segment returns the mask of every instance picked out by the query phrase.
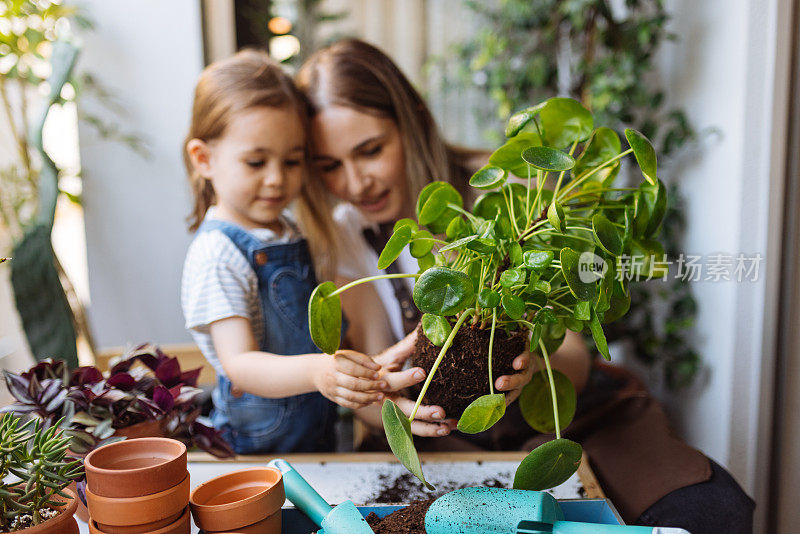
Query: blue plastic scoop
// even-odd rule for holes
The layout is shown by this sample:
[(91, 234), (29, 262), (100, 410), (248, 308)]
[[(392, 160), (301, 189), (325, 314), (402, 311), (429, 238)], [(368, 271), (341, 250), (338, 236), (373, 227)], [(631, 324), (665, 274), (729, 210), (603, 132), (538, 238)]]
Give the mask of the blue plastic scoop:
[(287, 499), (291, 502), (300, 510), (311, 518), (313, 522), (321, 527), (324, 534), (375, 534), (354, 504), (350, 501), (346, 501), (332, 508), (287, 461), (282, 459), (274, 459), (267, 464), (280, 470), (283, 476), (283, 484)]
[(496, 488), (472, 487), (449, 492), (435, 501), (426, 512), (425, 527), (427, 534), (690, 534), (681, 528), (671, 528), (597, 524), (565, 521), (563, 513), (556, 499), (547, 492)]

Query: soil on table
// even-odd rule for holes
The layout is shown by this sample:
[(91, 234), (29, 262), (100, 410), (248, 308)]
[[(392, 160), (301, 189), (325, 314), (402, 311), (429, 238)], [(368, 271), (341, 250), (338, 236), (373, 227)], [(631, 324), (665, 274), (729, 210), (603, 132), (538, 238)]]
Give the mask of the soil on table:
[(435, 499), (429, 499), (427, 500), (415, 502), (404, 508), (398, 510), (388, 515), (381, 519), (373, 512), (366, 517), (367, 522), (376, 534), (425, 534), (426, 530), (424, 524), (426, 512)]
[[(423, 404), (441, 406), (444, 410), (447, 418), (459, 419), (465, 408), (477, 398), (490, 393), (488, 377), (488, 352), (491, 329), (481, 329), (474, 326), (462, 326), (443, 359), (423, 399)], [(526, 338), (521, 333), (510, 337), (501, 329), (496, 329), (492, 354), (493, 381), (503, 375), (513, 374), (515, 371), (512, 366), (513, 361), (525, 348)], [(411, 364), (430, 371), (441, 349), (433, 344), (423, 333), (420, 325)], [(421, 386), (415, 386), (415, 394), (421, 390)]]

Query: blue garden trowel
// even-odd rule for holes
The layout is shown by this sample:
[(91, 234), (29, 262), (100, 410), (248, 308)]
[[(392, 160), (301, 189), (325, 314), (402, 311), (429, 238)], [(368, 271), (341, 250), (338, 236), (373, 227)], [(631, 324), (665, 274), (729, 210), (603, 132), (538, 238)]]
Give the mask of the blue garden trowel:
[(282, 472), (284, 489), (288, 500), (304, 513), (311, 518), (313, 522), (321, 527), (324, 534), (375, 534), (354, 504), (350, 501), (346, 501), (334, 507), (330, 506), (288, 462), (282, 459), (274, 459), (268, 463), (268, 466), (276, 468)]
[(496, 488), (472, 487), (449, 492), (435, 501), (426, 512), (425, 527), (427, 534), (690, 534), (681, 528), (670, 528), (596, 524), (567, 521), (556, 499), (547, 492)]

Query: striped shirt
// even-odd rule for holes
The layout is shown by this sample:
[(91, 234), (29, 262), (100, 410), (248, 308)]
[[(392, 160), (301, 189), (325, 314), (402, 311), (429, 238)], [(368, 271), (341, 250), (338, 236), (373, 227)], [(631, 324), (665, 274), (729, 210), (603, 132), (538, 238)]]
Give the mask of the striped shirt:
[[(209, 331), (209, 324), (230, 317), (243, 317), (249, 319), (256, 342), (260, 346), (264, 332), (257, 277), (247, 259), (230, 239), (220, 230), (198, 232), (189, 248), (184, 263), (181, 287), (181, 300), (186, 326), (200, 350), (219, 375), (226, 376), (216, 352)], [(280, 237), (268, 229), (249, 229), (249, 233), (266, 244), (293, 242), (301, 237), (289, 214), (286, 210), (280, 218), (285, 230)], [(213, 206), (206, 214), (206, 218), (216, 218)]]

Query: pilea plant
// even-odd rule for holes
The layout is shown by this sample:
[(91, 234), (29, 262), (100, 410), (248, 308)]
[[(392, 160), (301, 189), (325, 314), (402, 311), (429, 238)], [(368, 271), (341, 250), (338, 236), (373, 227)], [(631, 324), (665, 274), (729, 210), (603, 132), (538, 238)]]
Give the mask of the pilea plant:
[(70, 440), (57, 425), (44, 429), (41, 420), (30, 420), (20, 425), (20, 419), (7, 412), (0, 417), (0, 482), (0, 532), (12, 532), (45, 522), (55, 513), (53, 508), (64, 503), (57, 498), (70, 498), (61, 491), (84, 473), (81, 461), (65, 458)]
[[(435, 380), (444, 380), (444, 389), (461, 391), (471, 388), (468, 365), (484, 370), (484, 379), (467, 395), (471, 402), (454, 414), (443, 405), (448, 416), (459, 418), (458, 429), (471, 434), (489, 429), (505, 414), (506, 398), (494, 390), (493, 379), (500, 372), (514, 372), (496, 361), (496, 355), (506, 352), (506, 365), (526, 347), (541, 361), (541, 369), (520, 395), (520, 408), (527, 422), (538, 431), (555, 434), (555, 438), (531, 452), (518, 467), (513, 486), (521, 489), (545, 489), (562, 483), (574, 473), (581, 459), (582, 446), (560, 436), (574, 415), (576, 393), (568, 377), (552, 369), (549, 356), (561, 345), (567, 330), (589, 332), (602, 356), (611, 359), (602, 325), (624, 316), (630, 304), (629, 281), (662, 274), (658, 260), (664, 255), (660, 244), (653, 238), (666, 210), (666, 190), (656, 175), (656, 156), (651, 144), (640, 132), (629, 129), (624, 134), (630, 147), (624, 151), (618, 135), (606, 126), (595, 129), (592, 114), (575, 99), (553, 98), (511, 116), (505, 132), (508, 139), (470, 179), (471, 186), (483, 191), (470, 210), (464, 209), (462, 196), (449, 183), (433, 182), (421, 191), (416, 206), (417, 220), (400, 219), (377, 262), (382, 270), (395, 261), (406, 246), (419, 262), (419, 273), (382, 275), (357, 280), (337, 289), (331, 281), (319, 285), (311, 296), (309, 310), (310, 332), (317, 346), (331, 354), (339, 347), (341, 321), (340, 292), (358, 284), (378, 279), (406, 276), (416, 278), (412, 298), (423, 314), (416, 352), (425, 351), (425, 343), (438, 348), (409, 418), (390, 399), (383, 403), (382, 416), (389, 445), (400, 461), (427, 486), (411, 432), (411, 423), (424, 400), (437, 405), (440, 399), (429, 396)], [(645, 180), (637, 187), (614, 187), (623, 157), (633, 154)], [(437, 377), (437, 371), (445, 358), (458, 362), (450, 377)], [(472, 351), (471, 362), (457, 359), (457, 351)]]

